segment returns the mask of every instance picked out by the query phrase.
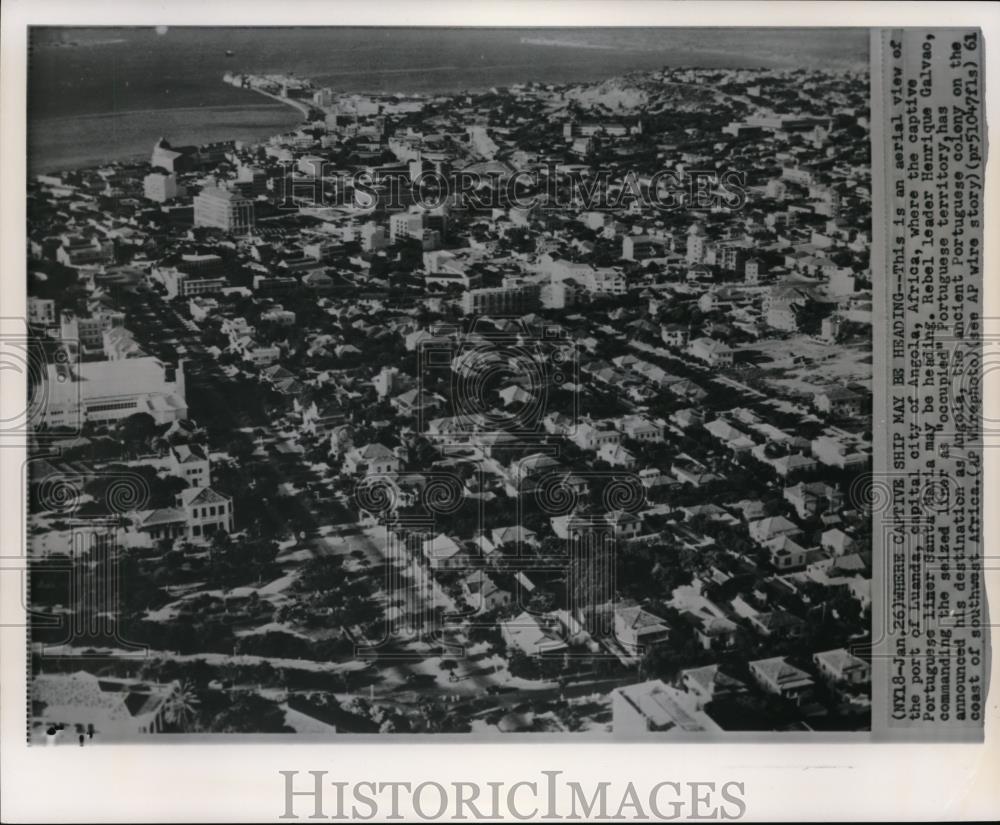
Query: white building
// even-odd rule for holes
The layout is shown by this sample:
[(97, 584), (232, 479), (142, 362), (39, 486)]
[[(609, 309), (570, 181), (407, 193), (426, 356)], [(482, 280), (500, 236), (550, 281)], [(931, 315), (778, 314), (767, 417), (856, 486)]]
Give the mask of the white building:
[(187, 481), (191, 487), (207, 487), (210, 483), (210, 460), (204, 448), (195, 444), (183, 444), (170, 447), (169, 460), (172, 474)]
[(125, 314), (119, 311), (101, 308), (88, 315), (79, 315), (70, 311), (63, 311), (60, 318), (60, 337), (65, 342), (77, 341), (83, 349), (98, 351), (103, 349), (104, 341), (103, 336), (104, 332), (113, 328), (124, 326)]
[(233, 532), (233, 509), (231, 499), (207, 487), (189, 487), (181, 492), (176, 498), (175, 506), (145, 511), (139, 511), (134, 514), (135, 529), (154, 540), (182, 538), (195, 543), (205, 543), (214, 534), (221, 531), (229, 533)]
[(183, 361), (173, 370), (152, 356), (113, 361), (85, 362), (75, 367), (63, 364), (48, 364), (44, 421), (48, 427), (77, 427), (86, 421), (106, 423), (116, 421), (137, 413), (149, 413), (158, 424), (173, 422), (187, 417)]
[(813, 654), (813, 661), (822, 676), (826, 679), (833, 682), (855, 684), (864, 684), (871, 680), (871, 667), (868, 663), (844, 649), (841, 648)]
[(168, 298), (187, 297), (221, 291), (227, 284), (227, 280), (223, 277), (198, 277), (173, 267), (162, 267), (153, 269), (152, 276), (165, 286)]
[(194, 199), (194, 226), (219, 228), (232, 234), (245, 234), (253, 228), (255, 221), (254, 203), (237, 192), (207, 185)]
[(114, 742), (133, 738), (138, 735), (159, 733), (167, 728), (173, 700), (181, 694), (181, 686), (177, 681), (162, 684), (105, 676), (99, 677), (81, 670), (75, 673), (46, 673), (35, 676), (31, 683), (32, 712), (31, 741), (43, 742), (50, 727), (63, 726), (64, 743), (69, 744), (83, 734), (99, 736), (98, 741)]
[(615, 689), (612, 694), (613, 728), (616, 736), (646, 734), (652, 732), (678, 734), (703, 734), (722, 730), (711, 718), (697, 707), (697, 701), (692, 695), (672, 687), (658, 679)]
[(178, 186), (175, 174), (165, 174), (157, 172), (152, 172), (143, 179), (143, 188), (145, 198), (161, 203), (183, 195), (184, 188)]
[(712, 366), (721, 367), (728, 367), (733, 365), (733, 351), (729, 346), (712, 338), (703, 337), (692, 340), (688, 347), (688, 354)]

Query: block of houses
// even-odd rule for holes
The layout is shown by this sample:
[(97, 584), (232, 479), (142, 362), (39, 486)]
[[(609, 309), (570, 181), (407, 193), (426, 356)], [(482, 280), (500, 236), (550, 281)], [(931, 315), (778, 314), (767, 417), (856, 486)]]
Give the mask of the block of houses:
[(202, 446), (195, 444), (180, 444), (170, 448), (168, 456), (169, 465), (171, 474), (186, 481), (193, 487), (209, 487), (211, 465), (207, 452)]
[(822, 677), (834, 683), (864, 684), (870, 681), (871, 675), (871, 666), (867, 662), (841, 648), (817, 653), (813, 655), (813, 661)]
[(798, 704), (808, 699), (811, 695), (815, 686), (814, 680), (805, 672), (787, 662), (786, 657), (779, 656), (749, 662), (750, 673), (761, 688), (767, 692)]

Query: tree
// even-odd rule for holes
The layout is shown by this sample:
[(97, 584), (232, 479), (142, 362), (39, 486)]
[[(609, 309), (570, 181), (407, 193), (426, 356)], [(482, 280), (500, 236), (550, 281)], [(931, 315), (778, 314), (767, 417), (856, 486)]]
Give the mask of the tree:
[(167, 706), (166, 715), (168, 723), (183, 732), (191, 731), (194, 727), (200, 701), (194, 685), (186, 680), (171, 697)]
[(440, 664), (441, 669), (449, 673), (449, 681), (456, 681), (457, 679), (455, 672), (458, 666), (456, 661), (449, 659), (443, 659)]
[(238, 464), (243, 465), (247, 463), (252, 456), (255, 448), (252, 439), (244, 433), (237, 433), (230, 441), (227, 446), (227, 452)]
[(140, 412), (128, 416), (119, 423), (116, 429), (121, 439), (131, 448), (136, 449), (149, 443), (156, 434), (156, 424), (151, 414)]
[(290, 733), (294, 730), (286, 725), (284, 711), (274, 702), (254, 693), (245, 693), (237, 696), (230, 706), (216, 715), (211, 724), (211, 731), (219, 733)]

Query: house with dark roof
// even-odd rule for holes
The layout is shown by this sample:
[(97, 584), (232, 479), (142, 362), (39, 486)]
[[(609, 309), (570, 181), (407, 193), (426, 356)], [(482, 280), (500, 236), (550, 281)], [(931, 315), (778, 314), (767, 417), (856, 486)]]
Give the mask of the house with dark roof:
[(210, 483), (210, 474), (211, 464), (207, 453), (202, 446), (195, 444), (179, 444), (171, 447), (169, 451), (169, 464), (172, 475), (185, 480), (191, 487), (207, 487)]

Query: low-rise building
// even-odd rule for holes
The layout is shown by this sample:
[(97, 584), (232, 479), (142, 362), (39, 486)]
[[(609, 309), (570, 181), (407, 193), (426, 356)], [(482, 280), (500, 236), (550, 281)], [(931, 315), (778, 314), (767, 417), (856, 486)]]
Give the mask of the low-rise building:
[(180, 538), (195, 543), (205, 543), (218, 531), (233, 533), (234, 517), (232, 500), (207, 487), (189, 487), (178, 494), (174, 507), (135, 512), (133, 519), (137, 531), (148, 536), (152, 540)]
[(692, 340), (688, 345), (688, 354), (714, 367), (730, 367), (733, 363), (733, 351), (729, 346), (718, 340), (706, 337), (702, 337)]
[(364, 472), (369, 475), (376, 474), (393, 474), (399, 471), (401, 464), (399, 457), (390, 449), (379, 443), (375, 442), (348, 450), (344, 457), (343, 472), (352, 475)]
[(783, 497), (794, 507), (799, 518), (806, 520), (816, 517), (825, 512), (835, 511), (841, 507), (843, 502), (843, 497), (839, 489), (823, 482), (801, 482), (793, 486), (784, 488)]
[(185, 480), (191, 487), (209, 487), (211, 464), (207, 452), (203, 447), (197, 444), (179, 444), (171, 447), (168, 454), (169, 465), (172, 475)]
[(815, 682), (807, 673), (788, 663), (784, 656), (769, 658), (749, 662), (749, 670), (760, 687), (767, 692), (798, 704), (808, 699), (814, 690)]
[(846, 418), (859, 416), (863, 411), (864, 398), (846, 387), (833, 387), (814, 393), (813, 403), (817, 410), (837, 417)]
[(149, 413), (158, 425), (187, 418), (183, 361), (171, 368), (152, 356), (111, 361), (85, 362), (76, 366), (54, 363), (47, 364), (47, 399), (43, 421), (50, 427), (77, 427), (88, 421), (103, 423), (117, 421), (137, 413)]
[(857, 685), (869, 682), (871, 677), (871, 665), (842, 648), (813, 654), (813, 660), (821, 676), (832, 682), (853, 684)]
[(748, 688), (741, 680), (727, 674), (718, 663), (700, 667), (681, 670), (679, 681), (682, 687), (695, 698), (697, 708), (702, 709), (710, 702), (746, 693)]
[(164, 684), (140, 680), (96, 675), (82, 671), (72, 673), (40, 673), (31, 680), (31, 739), (37, 742), (47, 742), (48, 731), (62, 728), (62, 734), (71, 742), (82, 736), (96, 736), (104, 742), (122, 741), (167, 730), (173, 720), (173, 703), (181, 695), (181, 685), (176, 681)]
[(721, 728), (697, 706), (697, 701), (694, 696), (667, 685), (660, 680), (653, 680), (618, 688), (612, 694), (613, 728), (616, 736), (640, 735), (655, 732), (659, 734), (700, 734), (721, 732)]

